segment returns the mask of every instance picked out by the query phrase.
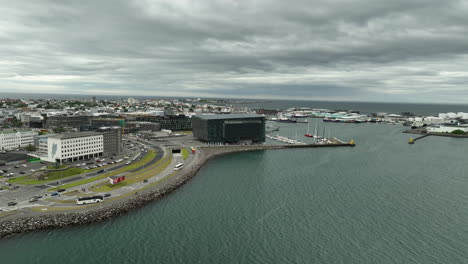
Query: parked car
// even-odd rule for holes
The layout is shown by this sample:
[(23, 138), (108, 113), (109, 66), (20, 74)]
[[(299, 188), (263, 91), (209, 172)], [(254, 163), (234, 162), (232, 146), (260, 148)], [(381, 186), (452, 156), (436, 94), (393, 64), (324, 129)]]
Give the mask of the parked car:
[(104, 173), (105, 171), (106, 170), (102, 169), (97, 172), (98, 173)]
[(58, 189), (57, 192), (63, 192), (67, 190), (65, 189), (61, 188), (63, 189)]
[(102, 196), (106, 197), (110, 197), (112, 195), (109, 193), (107, 193)]
[(30, 199), (29, 202), (34, 202), (38, 201), (38, 198), (34, 197)]
[(49, 195), (53, 196), (57, 196), (60, 194), (57, 192), (53, 192)]
[(26, 174), (25, 173), (24, 171), (22, 171), (18, 173), (22, 174)]
[(25, 164), (20, 165), (23, 167), (27, 167), (27, 165)]
[(20, 166), (19, 165), (15, 165), (14, 168), (20, 168)]
[(14, 206), (18, 204), (15, 202), (8, 202), (8, 206)]
[(43, 197), (42, 195), (35, 195), (34, 198), (39, 199)]

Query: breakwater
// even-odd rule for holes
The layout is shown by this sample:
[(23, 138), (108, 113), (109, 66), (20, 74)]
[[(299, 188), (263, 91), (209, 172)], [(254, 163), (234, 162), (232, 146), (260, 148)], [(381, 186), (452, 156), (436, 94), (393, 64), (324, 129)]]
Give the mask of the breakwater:
[(174, 191), (187, 182), (210, 160), (219, 156), (237, 152), (254, 151), (293, 148), (338, 147), (345, 146), (354, 146), (354, 144), (342, 143), (332, 144), (286, 145), (263, 145), (241, 146), (224, 146), (202, 147), (198, 148), (199, 152), (192, 163), (173, 177), (170, 178), (163, 183), (138, 192), (138, 194), (127, 197), (108, 203), (104, 203), (101, 207), (93, 206), (66, 211), (55, 211), (31, 213), (20, 216), (13, 214), (5, 216), (0, 223), (0, 239), (8, 237), (15, 234), (29, 232), (42, 229), (49, 229), (69, 227), (71, 226), (95, 223), (110, 219), (127, 213), (130, 211), (143, 207), (148, 204), (164, 197)]

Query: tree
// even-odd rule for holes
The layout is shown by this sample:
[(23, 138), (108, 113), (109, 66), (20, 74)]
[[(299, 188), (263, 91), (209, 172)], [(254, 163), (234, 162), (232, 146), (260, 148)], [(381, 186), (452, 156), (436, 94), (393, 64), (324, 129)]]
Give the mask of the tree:
[(37, 150), (37, 148), (33, 145), (29, 144), (25, 149), (29, 152), (32, 152)]
[(463, 135), (466, 133), (462, 130), (458, 129), (453, 131), (452, 130), (451, 134), (458, 135)]
[(65, 132), (65, 129), (63, 127), (60, 127), (55, 129), (54, 130), (55, 133), (60, 133)]

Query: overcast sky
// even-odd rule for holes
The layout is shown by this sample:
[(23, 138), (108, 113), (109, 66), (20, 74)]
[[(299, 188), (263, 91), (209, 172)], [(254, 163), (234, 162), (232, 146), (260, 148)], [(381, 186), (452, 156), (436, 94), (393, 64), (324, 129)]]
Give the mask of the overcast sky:
[(298, 99), (361, 101), (397, 101), (463, 103), (468, 101), (468, 0), (352, 0), (344, 1), (290, 0), (286, 1), (248, 0), (229, 1), (215, 0), (192, 1), (186, 0), (90, 0), (22, 1), (0, 0), (0, 92), (83, 94), (136, 96), (134, 95)]

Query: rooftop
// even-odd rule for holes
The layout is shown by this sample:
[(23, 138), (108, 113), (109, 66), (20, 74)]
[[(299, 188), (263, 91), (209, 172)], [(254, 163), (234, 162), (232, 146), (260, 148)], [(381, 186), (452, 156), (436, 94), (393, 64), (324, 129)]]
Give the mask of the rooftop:
[(20, 132), (20, 133), (35, 132), (31, 130), (0, 130), (0, 134), (7, 134), (16, 133)]
[(51, 138), (69, 139), (76, 138), (86, 137), (93, 136), (102, 135), (102, 133), (90, 131), (84, 131), (82, 132), (76, 132), (60, 134), (60, 135), (51, 136)]
[(202, 119), (208, 120), (227, 119), (236, 119), (255, 118), (264, 118), (264, 116), (256, 114), (216, 114), (212, 115), (195, 115), (192, 117), (196, 117)]

